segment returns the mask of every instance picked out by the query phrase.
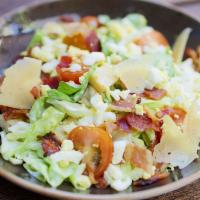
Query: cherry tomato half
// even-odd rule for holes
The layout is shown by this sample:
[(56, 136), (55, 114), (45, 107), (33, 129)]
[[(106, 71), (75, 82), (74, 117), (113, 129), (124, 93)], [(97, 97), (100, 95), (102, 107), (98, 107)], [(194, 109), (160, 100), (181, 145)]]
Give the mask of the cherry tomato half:
[(101, 177), (106, 169), (110, 163), (112, 159), (113, 149), (113, 145), (112, 140), (110, 136), (107, 132), (100, 128), (94, 127), (79, 126), (71, 131), (69, 134), (68, 138), (73, 141), (75, 149), (85, 153), (84, 162), (85, 162), (87, 167), (86, 166), (87, 172), (90, 174), (88, 175), (93, 174), (95, 179), (97, 179)]
[(144, 46), (149, 44), (150, 43), (154, 42), (161, 45), (166, 46), (170, 45), (169, 44), (167, 40), (163, 34), (158, 31), (154, 31), (156, 30), (152, 31), (146, 34), (142, 37), (135, 41), (135, 43), (141, 46)]

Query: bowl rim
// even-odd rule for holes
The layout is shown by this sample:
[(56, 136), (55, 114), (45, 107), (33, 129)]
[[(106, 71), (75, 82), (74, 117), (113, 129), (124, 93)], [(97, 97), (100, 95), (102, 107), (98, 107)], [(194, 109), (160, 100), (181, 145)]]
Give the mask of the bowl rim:
[[(169, 192), (174, 191), (187, 185), (195, 181), (200, 178), (200, 170), (191, 175), (180, 179), (171, 183), (168, 183), (164, 185), (149, 189), (141, 191), (137, 191), (128, 193), (104, 194), (85, 194), (65, 191), (54, 188), (48, 187), (43, 186), (36, 183), (31, 182), (20, 177), (8, 171), (0, 166), (0, 176), (13, 183), (21, 187), (30, 191), (54, 198), (64, 199), (93, 200), (106, 200), (104, 199), (111, 200), (133, 200), (146, 199), (152, 197), (158, 196)], [(25, 5), (23, 5), (11, 10), (0, 16), (0, 27), (2, 27), (11, 16), (17, 13), (22, 12), (28, 9), (51, 2), (63, 1), (61, 0), (43, 0), (41, 3), (41, 0), (35, 0), (34, 2), (30, 2)], [(186, 16), (199, 23), (200, 25), (200, 19), (197, 17), (195, 17), (188, 13), (186, 13), (175, 6), (168, 4), (153, 1), (145, 0), (139, 0), (149, 4), (159, 5), (158, 6), (166, 8), (175, 12)]]

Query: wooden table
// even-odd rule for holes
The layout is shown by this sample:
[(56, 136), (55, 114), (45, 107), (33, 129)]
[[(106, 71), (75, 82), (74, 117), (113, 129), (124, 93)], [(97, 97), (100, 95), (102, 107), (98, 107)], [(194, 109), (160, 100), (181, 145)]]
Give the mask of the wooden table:
[[(45, 200), (50, 199), (25, 190), (18, 187), (1, 178), (0, 179), (0, 200)], [(183, 188), (173, 192), (154, 198), (150, 199), (151, 200), (200, 200), (200, 180), (197, 181)], [(22, 5), (29, 2), (34, 0), (0, 0), (0, 15), (16, 7), (17, 6)], [(185, 4), (179, 5), (179, 8), (191, 15), (195, 16), (200, 18), (200, 0), (196, 3)], [(152, 0), (157, 2), (166, 3), (166, 1), (162, 0)]]

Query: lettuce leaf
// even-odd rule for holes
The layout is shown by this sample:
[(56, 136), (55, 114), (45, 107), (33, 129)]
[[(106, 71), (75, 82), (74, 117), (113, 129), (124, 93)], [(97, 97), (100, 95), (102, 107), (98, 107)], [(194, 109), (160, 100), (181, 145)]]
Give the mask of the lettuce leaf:
[(59, 91), (55, 89), (52, 89), (47, 91), (48, 97), (47, 102), (51, 100), (62, 100), (72, 102), (72, 99), (67, 95), (62, 92)]
[(37, 30), (32, 38), (32, 39), (29, 44), (27, 48), (27, 50), (28, 50), (34, 47), (34, 46), (42, 44), (42, 40), (44, 36), (44, 34), (41, 30)]
[(39, 119), (33, 123), (32, 122), (27, 130), (27, 127), (23, 133), (23, 131), (19, 133), (9, 133), (6, 137), (10, 140), (15, 140), (15, 141), (20, 139), (20, 140), (24, 139), (24, 140), (36, 138), (39, 136), (43, 136), (48, 133), (55, 129), (62, 120), (64, 117), (64, 113), (59, 111), (53, 107), (48, 107), (43, 113), (40, 119)]
[(63, 93), (67, 95), (71, 95), (75, 93), (81, 89), (81, 86), (79, 85), (72, 85), (67, 82), (60, 81), (62, 82), (59, 83), (58, 90), (58, 91)]
[(147, 24), (147, 20), (143, 15), (139, 14), (135, 14), (137, 13), (133, 14), (129, 14), (124, 18), (127, 19), (137, 28), (142, 28), (146, 26)]
[(42, 114), (45, 109), (45, 102), (46, 98), (45, 97), (41, 97), (35, 101), (31, 109), (29, 114), (29, 118), (31, 123), (37, 121), (40, 117), (41, 119)]
[(65, 101), (52, 100), (47, 102), (51, 104), (61, 111), (72, 117), (78, 118), (81, 117), (85, 116), (89, 114), (89, 110), (83, 105), (82, 104), (74, 103), (66, 101)]

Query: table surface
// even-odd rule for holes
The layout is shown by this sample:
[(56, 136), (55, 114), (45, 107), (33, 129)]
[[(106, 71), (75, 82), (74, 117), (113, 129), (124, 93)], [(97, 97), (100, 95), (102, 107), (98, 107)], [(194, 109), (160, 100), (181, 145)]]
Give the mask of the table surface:
[[(20, 188), (17, 186), (1, 178), (0, 179), (0, 200), (45, 200), (49, 199), (49, 198), (44, 197), (25, 190)], [(199, 200), (200, 198), (200, 189), (199, 191), (200, 184), (200, 180), (197, 181), (179, 190), (154, 198), (148, 200)], [(23, 5), (30, 2), (35, 0), (0, 0), (0, 15), (18, 6)], [(179, 8), (189, 14), (200, 18), (200, 11), (199, 13), (200, 8), (200, 0), (199, 1), (199, 2), (193, 3), (183, 4), (178, 6)], [(158, 0), (154, 0), (152, 1), (166, 3), (166, 1)]]

